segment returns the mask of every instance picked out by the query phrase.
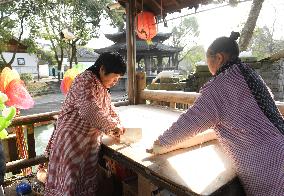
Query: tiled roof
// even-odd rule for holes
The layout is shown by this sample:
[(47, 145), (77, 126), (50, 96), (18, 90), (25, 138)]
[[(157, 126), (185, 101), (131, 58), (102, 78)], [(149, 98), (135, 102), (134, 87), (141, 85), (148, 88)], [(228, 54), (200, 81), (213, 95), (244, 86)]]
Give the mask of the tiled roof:
[[(145, 42), (147, 41), (136, 41), (136, 55), (155, 54), (161, 54), (163, 55), (168, 54), (172, 54), (178, 52), (182, 50), (182, 48), (179, 48), (166, 45), (161, 43), (156, 42), (152, 42), (154, 43), (149, 45)], [(125, 54), (126, 52), (126, 43), (116, 43), (112, 45), (111, 46), (99, 49), (95, 49), (94, 51), (100, 54), (100, 53), (107, 52), (111, 52), (115, 51), (121, 53), (121, 54)]]
[[(126, 32), (124, 31), (120, 32), (119, 32), (111, 34), (105, 34), (105, 37), (110, 40), (116, 43), (125, 43), (126, 41)], [(162, 42), (168, 39), (171, 35), (171, 33), (159, 33), (151, 40), (154, 42)], [(143, 41), (144, 40), (140, 39), (136, 34), (136, 39), (139, 40)]]

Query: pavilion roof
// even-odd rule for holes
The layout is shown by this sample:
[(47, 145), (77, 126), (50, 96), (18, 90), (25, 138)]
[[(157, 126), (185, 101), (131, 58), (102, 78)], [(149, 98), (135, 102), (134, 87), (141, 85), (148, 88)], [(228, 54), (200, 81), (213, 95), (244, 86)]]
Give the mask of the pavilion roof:
[[(120, 32), (119, 32), (111, 34), (105, 34), (105, 37), (110, 40), (116, 43), (122, 43), (126, 42), (126, 32), (124, 31)], [(158, 34), (153, 38), (152, 39), (153, 42), (162, 42), (168, 39), (171, 35), (171, 33), (164, 33), (158, 32), (160, 33), (156, 33)], [(136, 40), (140, 40), (142, 41), (142, 39), (140, 39), (136, 34)]]
[[(156, 16), (161, 14), (161, 10), (163, 14), (163, 15), (168, 13), (179, 12), (180, 12), (181, 9), (186, 8), (190, 9), (193, 8), (197, 9), (199, 5), (216, 4), (226, 2), (230, 3), (233, 1), (234, 3), (240, 1), (238, 0), (162, 0), (164, 1), (158, 0), (136, 0), (136, 9), (139, 13), (142, 9), (145, 10), (153, 12)], [(129, 1), (130, 0), (118, 0), (119, 3), (125, 7), (125, 3)], [(142, 3), (143, 1), (143, 5), (142, 7)]]
[[(153, 44), (148, 45), (146, 42), (146, 41), (137, 40), (136, 43), (136, 54), (137, 56), (144, 55), (155, 56), (157, 55), (168, 56), (177, 52), (179, 52), (183, 49), (182, 48), (170, 46), (157, 42), (153, 42)], [(96, 49), (94, 50), (95, 52), (100, 54), (104, 52), (113, 52), (115, 51), (120, 53), (121, 54), (126, 54), (127, 52), (127, 48), (126, 43), (116, 43), (112, 45), (111, 46), (99, 49)]]

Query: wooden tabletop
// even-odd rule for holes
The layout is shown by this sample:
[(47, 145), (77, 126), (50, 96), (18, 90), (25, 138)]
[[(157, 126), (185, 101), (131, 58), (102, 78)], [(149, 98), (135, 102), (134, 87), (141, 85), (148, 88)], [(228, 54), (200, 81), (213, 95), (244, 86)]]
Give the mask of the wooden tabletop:
[(220, 145), (216, 140), (198, 145), (190, 148), (177, 150), (163, 155), (154, 156), (146, 152), (146, 149), (150, 147), (155, 139), (173, 123), (178, 118), (182, 111), (173, 110), (156, 106), (148, 105), (133, 105), (129, 106), (123, 106), (118, 108), (122, 123), (125, 127), (136, 128), (142, 128), (142, 138), (139, 142), (128, 145), (124, 144), (118, 144), (108, 137), (103, 138), (104, 147), (114, 159), (120, 159), (129, 166), (133, 166), (133, 168), (145, 174), (147, 178), (152, 178), (155, 183), (172, 186), (173, 190), (177, 189), (182, 192), (190, 194), (210, 195), (236, 177), (230, 161), (223, 151)]

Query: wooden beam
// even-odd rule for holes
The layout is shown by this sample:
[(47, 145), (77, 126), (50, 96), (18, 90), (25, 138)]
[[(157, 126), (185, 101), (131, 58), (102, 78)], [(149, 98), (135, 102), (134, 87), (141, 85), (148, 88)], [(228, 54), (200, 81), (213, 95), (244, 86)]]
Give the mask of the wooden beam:
[(116, 102), (112, 103), (114, 104), (114, 106), (118, 107), (122, 106), (126, 106), (129, 105), (129, 101), (118, 101), (120, 102)]
[(174, 3), (179, 7), (180, 7), (180, 3), (176, 0), (173, 0)]
[(38, 114), (25, 116), (17, 117), (14, 118), (10, 126), (15, 126), (26, 125), (35, 123), (39, 122), (55, 120), (57, 119), (57, 115), (59, 114), (59, 111), (56, 111), (52, 112), (42, 113)]
[[(200, 96), (200, 93), (192, 92), (175, 91), (155, 90), (143, 90), (141, 93), (141, 98), (146, 100), (159, 101), (167, 102), (172, 103), (176, 103), (189, 104), (189, 105), (193, 104), (196, 99)], [(276, 105), (282, 115), (284, 116), (284, 102), (280, 102), (276, 101)]]
[(141, 93), (141, 98), (146, 99), (144, 100), (161, 101), (172, 103), (175, 103), (192, 104), (200, 94), (201, 93), (190, 92), (174, 91), (156, 90), (143, 90)]
[[(159, 10), (163, 9), (162, 8), (160, 3), (159, 3), (155, 0), (151, 0), (151, 2), (153, 2), (156, 7), (158, 7)], [(160, 0), (160, 1), (161, 1), (162, 0)]]
[(284, 102), (276, 102), (276, 106), (277, 106), (279, 110), (283, 117), (284, 115)]
[(38, 165), (38, 164), (48, 162), (48, 157), (47, 159), (44, 155), (40, 155), (33, 158), (27, 159), (21, 159), (19, 160), (6, 163), (6, 172), (9, 172), (18, 171), (18, 170), (33, 166)]
[(135, 103), (136, 92), (135, 89), (136, 84), (135, 75), (136, 55), (136, 42), (135, 23), (135, 1), (129, 1), (126, 5), (126, 13), (127, 17), (126, 22), (126, 27), (127, 31), (126, 35), (127, 41), (126, 39), (127, 45), (127, 58), (128, 86), (128, 97), (130, 105), (134, 105)]

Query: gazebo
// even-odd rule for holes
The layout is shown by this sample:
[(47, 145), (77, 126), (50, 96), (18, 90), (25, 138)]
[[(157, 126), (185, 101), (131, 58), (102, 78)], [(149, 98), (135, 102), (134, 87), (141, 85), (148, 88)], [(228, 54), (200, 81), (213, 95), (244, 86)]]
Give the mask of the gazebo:
[[(140, 39), (136, 34), (136, 61), (139, 66), (135, 69), (146, 71), (147, 76), (152, 75), (153, 71), (157, 69), (158, 73), (164, 70), (178, 70), (177, 62), (175, 62), (174, 56), (179, 54), (178, 53), (183, 49), (179, 47), (175, 47), (163, 44), (164, 41), (168, 39), (171, 35), (171, 33), (158, 33), (152, 40), (152, 44), (147, 44), (147, 41)], [(127, 59), (127, 52), (126, 35), (126, 31), (116, 33), (112, 34), (105, 34), (106, 38), (114, 42), (114, 44), (108, 47), (97, 49), (95, 49), (95, 52), (99, 53), (116, 51), (122, 55)], [(164, 65), (162, 60), (166, 58), (166, 62)]]

